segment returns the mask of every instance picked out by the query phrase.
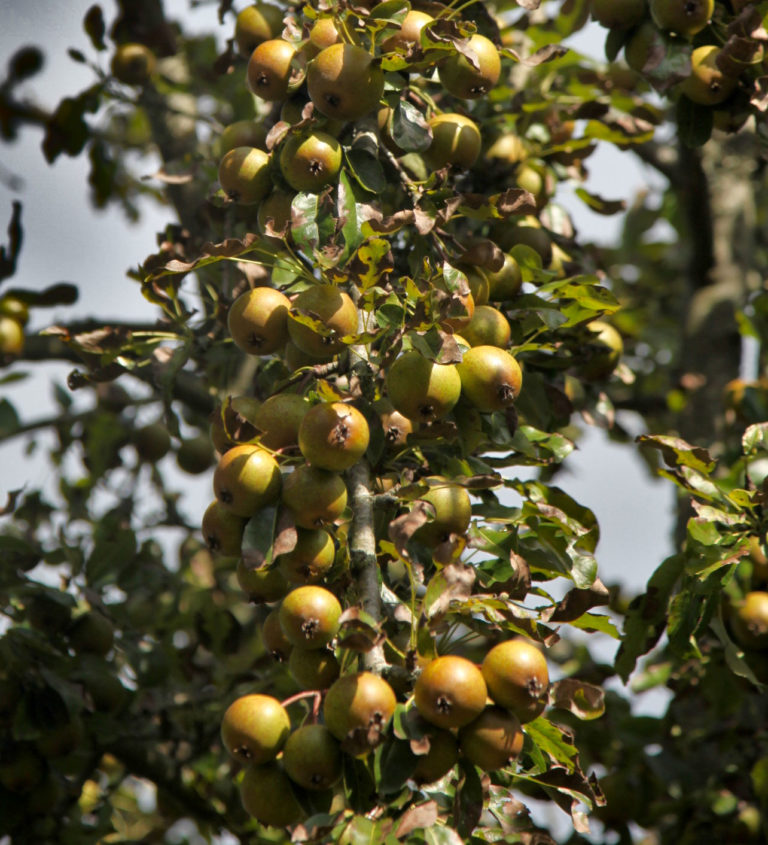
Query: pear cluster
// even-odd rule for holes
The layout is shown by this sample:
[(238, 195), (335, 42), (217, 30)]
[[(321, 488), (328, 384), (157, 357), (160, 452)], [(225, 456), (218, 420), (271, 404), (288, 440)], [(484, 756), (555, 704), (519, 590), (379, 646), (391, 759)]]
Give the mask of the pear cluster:
[(664, 59), (667, 54), (689, 54), (689, 72), (670, 89), (670, 94), (711, 110), (713, 126), (732, 133), (743, 125), (749, 114), (749, 103), (757, 79), (765, 75), (765, 57), (764, 44), (755, 34), (729, 33), (731, 37), (724, 43), (721, 27), (714, 21), (715, 0), (595, 0), (591, 0), (591, 13), (594, 20), (612, 31), (623, 45), (625, 60), (631, 69), (652, 79), (658, 76), (665, 85)]
[[(352, 566), (358, 512), (353, 485), (361, 470), (370, 494), (383, 504), (372, 521), (381, 581), (399, 590), (390, 571), (403, 559), (415, 561), (420, 583), (459, 561), (476, 523), (470, 487), (446, 458), (452, 452), (466, 458), (490, 448), (493, 428), (513, 437), (524, 372), (513, 347), (515, 330), (507, 306), (520, 295), (525, 275), (514, 249), (544, 268), (563, 259), (533, 212), (545, 206), (552, 191), (547, 169), (528, 160), (524, 142), (506, 133), (487, 145), (466, 106), (489, 96), (501, 78), (503, 50), (468, 20), (457, 23), (415, 9), (383, 28), (367, 27), (364, 10), (304, 8), (298, 12), (259, 2), (238, 13), (232, 42), (246, 65), (245, 83), (266, 118), (230, 123), (215, 142), (221, 200), (248, 226), (255, 222), (268, 249), (300, 256), (313, 270), (287, 280), (273, 271), (222, 293), (229, 349), (258, 374), (248, 395), (227, 396), (212, 417), (211, 438), (219, 457), (213, 475), (213, 499), (202, 519), (203, 536), (212, 553), (235, 560), (237, 582), (247, 600), (267, 607), (259, 613), (264, 649), (286, 667), (299, 692), (282, 703), (261, 691), (247, 691), (229, 705), (222, 718), (221, 742), (244, 771), (239, 783), (243, 805), (261, 824), (293, 825), (307, 813), (307, 791), (341, 793), (339, 786), (349, 758), (365, 758), (394, 737), (392, 716), (403, 707), (420, 742), (410, 755), (409, 779), (425, 785), (453, 775), (460, 757), (489, 773), (509, 767), (522, 754), (525, 724), (541, 715), (549, 698), (548, 662), (537, 645), (523, 639), (504, 640), (489, 650), (481, 665), (458, 653), (422, 656), (414, 644), (418, 612), (407, 632), (397, 618), (366, 619)], [(366, 156), (408, 183), (407, 167), (437, 171), (449, 186), (477, 164), (485, 146), (485, 163), (510, 177), (517, 195), (527, 197), (525, 213), (461, 232), (444, 263), (425, 258), (411, 279), (383, 252), (377, 283), (390, 298), (373, 306), (363, 274), (327, 270), (296, 235), (308, 197), (331, 204), (360, 176), (356, 169)], [(587, 330), (595, 379), (609, 376), (619, 360), (610, 326), (601, 323)], [(403, 84), (409, 76), (441, 90), (436, 98), (415, 96), (414, 136), (403, 129), (401, 108), (392, 95), (393, 75)], [(381, 648), (387, 666), (370, 672), (364, 654)], [(354, 147), (364, 133), (376, 135), (375, 154)], [(262, 537), (266, 524), (277, 526), (268, 551)], [(414, 581), (414, 610), (425, 597)], [(375, 261), (360, 249), (356, 262)], [(304, 708), (299, 720), (292, 716), (294, 704)], [(439, 35), (447, 26), (452, 42)]]

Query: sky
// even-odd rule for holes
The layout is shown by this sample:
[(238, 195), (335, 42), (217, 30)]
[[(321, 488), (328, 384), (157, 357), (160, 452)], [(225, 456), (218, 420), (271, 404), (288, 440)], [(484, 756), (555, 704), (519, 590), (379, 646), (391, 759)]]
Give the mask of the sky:
[[(94, 213), (88, 204), (85, 161), (61, 156), (52, 167), (46, 164), (40, 150), (41, 132), (28, 128), (13, 145), (0, 145), (0, 165), (25, 180), (22, 190), (15, 192), (0, 183), (0, 237), (2, 241), (14, 198), (22, 200), (25, 240), (17, 276), (7, 284), (40, 289), (57, 281), (72, 281), (81, 289), (80, 301), (73, 307), (34, 311), (29, 331), (36, 332), (54, 323), (83, 318), (152, 320), (156, 313), (124, 273), (156, 249), (155, 233), (169, 221), (163, 209), (147, 204), (140, 225), (129, 224), (117, 208)], [(651, 478), (631, 447), (612, 444), (601, 431), (589, 429), (557, 482), (575, 498), (595, 511), (603, 530), (597, 556), (604, 582), (620, 581), (632, 590), (640, 589), (659, 561), (668, 553), (673, 491)], [(5, 62), (20, 44), (41, 44), (46, 52), (45, 70), (20, 89), (48, 107), (54, 106), (61, 96), (78, 92), (93, 82), (89, 69), (72, 61), (65, 51), (72, 46), (92, 55), (80, 22), (93, 0), (64, 0), (51, 15), (49, 0), (11, 0), (0, 14), (0, 61)], [(650, 184), (653, 177), (630, 157), (605, 144), (591, 161), (587, 190), (612, 199), (623, 198), (630, 203), (636, 192)], [(64, 381), (70, 365), (37, 366), (26, 381), (4, 390), (26, 421), (53, 411), (51, 383)], [(4, 460), (3, 489), (50, 484), (51, 474), (43, 455), (19, 461), (22, 443), (0, 444), (0, 460)], [(582, 237), (608, 242), (618, 230), (620, 219), (595, 215), (565, 191), (557, 197), (571, 212)], [(229, 32), (215, 22), (215, 3), (189, 12), (186, 0), (172, 0), (166, 4), (172, 14), (184, 15), (185, 24), (198, 31), (217, 26), (223, 43)], [(201, 513), (211, 497), (209, 478), (179, 478), (185, 490), (188, 514)], [(573, 43), (577, 50), (601, 58), (603, 31), (591, 26)], [(157, 160), (146, 157), (146, 174), (157, 170)], [(108, 20), (113, 16), (114, 4), (107, 2), (101, 4)], [(171, 457), (167, 459), (169, 473), (174, 471)]]

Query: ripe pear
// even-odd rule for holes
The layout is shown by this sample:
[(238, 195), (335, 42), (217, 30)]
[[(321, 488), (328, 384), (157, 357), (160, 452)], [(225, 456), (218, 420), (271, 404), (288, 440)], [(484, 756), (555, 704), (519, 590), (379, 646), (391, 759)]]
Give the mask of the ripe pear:
[(363, 47), (344, 43), (336, 43), (324, 49), (310, 62), (307, 72), (307, 90), (317, 110), (328, 117), (344, 120), (357, 120), (375, 109), (383, 92), (384, 78), (380, 65)]
[(221, 457), (214, 473), (213, 482), (214, 493), (219, 502), (238, 516), (249, 517), (255, 514), (262, 508), (272, 503), (279, 497), (281, 488), (281, 478), (279, 468), (274, 458), (265, 450), (257, 446), (245, 444), (231, 448)]

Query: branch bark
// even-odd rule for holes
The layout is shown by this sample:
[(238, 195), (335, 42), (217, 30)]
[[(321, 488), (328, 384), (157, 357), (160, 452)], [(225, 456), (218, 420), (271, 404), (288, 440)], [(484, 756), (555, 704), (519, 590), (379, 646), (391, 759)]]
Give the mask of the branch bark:
[[(377, 623), (382, 621), (382, 608), (380, 586), (380, 575), (376, 552), (376, 540), (374, 526), (374, 501), (371, 472), (368, 462), (362, 459), (346, 472), (353, 516), (349, 539), (351, 566), (360, 593), (363, 610), (371, 616)], [(382, 646), (378, 645), (363, 655), (363, 662), (366, 670), (379, 674), (383, 672), (387, 665)]]

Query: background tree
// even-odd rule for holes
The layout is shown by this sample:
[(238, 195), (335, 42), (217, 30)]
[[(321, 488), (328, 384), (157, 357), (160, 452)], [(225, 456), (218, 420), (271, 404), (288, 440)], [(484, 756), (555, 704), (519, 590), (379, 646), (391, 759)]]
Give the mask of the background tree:
[[(628, 64), (598, 65), (565, 48), (590, 15), (589, 3), (408, 4), (217, 7), (224, 52), (210, 36), (190, 36), (153, 1), (121, 3), (114, 21), (95, 5), (83, 20), (89, 46), (70, 55), (93, 69), (94, 84), (48, 111), (19, 93), (43, 60), (36, 47), (18, 50), (0, 87), (2, 134), (10, 142), (29, 125), (43, 126), (45, 157), (88, 155), (93, 204), (119, 203), (132, 219), (148, 198), (167, 203), (174, 217), (134, 277), (159, 314), (152, 325), (70, 323), (24, 338), (28, 310), (75, 301), (73, 284), (23, 291), (9, 282), (22, 258), (23, 206), (15, 203), (1, 260), (0, 341), (11, 381), (24, 360), (74, 362), (56, 419), (35, 421), (3, 402), (3, 438), (53, 430), (57, 496), (11, 490), (0, 537), (7, 624), (0, 642), (0, 823), (14, 841), (166, 841), (177, 820), (190, 819), (199, 835), (266, 841), (311, 841), (629, 841), (640, 826), (651, 841), (758, 841), (765, 836), (765, 657), (764, 455), (762, 170), (764, 3), (593, 2), (592, 15), (606, 27), (609, 61), (624, 51)], [(596, 574), (597, 521), (559, 487), (557, 475), (583, 425), (597, 423), (625, 442), (627, 411), (643, 415), (641, 446), (652, 467), (680, 487), (676, 547), (637, 598), (606, 589)], [(582, 183), (596, 145), (608, 142), (654, 166), (669, 184), (658, 209), (640, 200), (626, 215), (621, 243), (604, 251), (579, 240), (556, 195), (559, 182)], [(190, 520), (158, 462), (172, 450), (182, 471), (211, 476), (216, 503)], [(662, 717), (636, 716), (616, 677), (638, 692), (666, 687), (671, 701)], [(154, 147), (164, 164), (150, 184), (132, 172), (129, 152)], [(598, 660), (577, 632), (621, 640), (614, 664)], [(529, 815), (532, 799), (567, 811), (568, 833), (552, 814)], [(620, 205), (576, 188), (590, 209), (613, 215)], [(662, 221), (675, 232), (675, 247), (653, 239)], [(72, 390), (94, 395), (87, 410), (73, 410)], [(362, 709), (349, 698), (358, 684), (375, 700)], [(756, 348), (759, 360), (746, 367), (743, 351)]]

